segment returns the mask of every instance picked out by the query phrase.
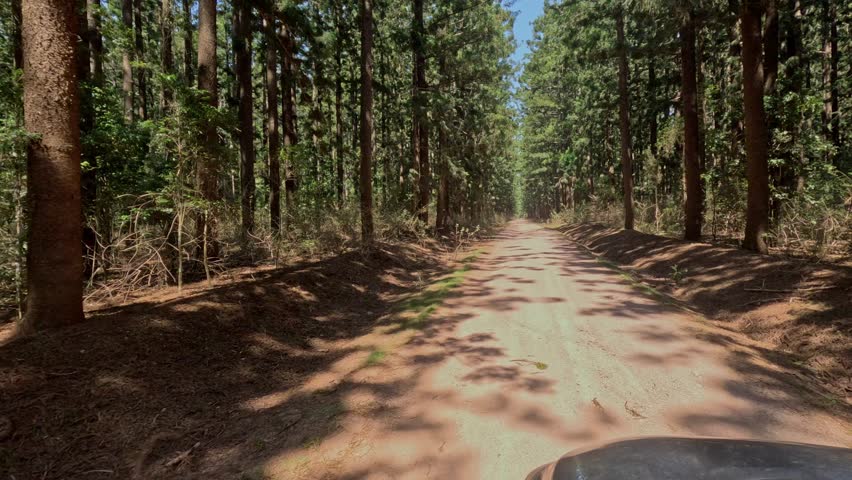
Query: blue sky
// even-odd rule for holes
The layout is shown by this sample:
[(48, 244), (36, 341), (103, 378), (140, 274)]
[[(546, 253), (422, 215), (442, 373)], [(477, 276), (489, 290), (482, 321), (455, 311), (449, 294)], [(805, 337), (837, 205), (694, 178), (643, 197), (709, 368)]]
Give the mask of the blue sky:
[(525, 54), (529, 52), (527, 41), (532, 39), (533, 35), (533, 29), (532, 22), (543, 13), (544, 0), (517, 0), (511, 8), (517, 15), (514, 26), (514, 35), (517, 43), (517, 47), (512, 57), (513, 61), (519, 64), (522, 63)]

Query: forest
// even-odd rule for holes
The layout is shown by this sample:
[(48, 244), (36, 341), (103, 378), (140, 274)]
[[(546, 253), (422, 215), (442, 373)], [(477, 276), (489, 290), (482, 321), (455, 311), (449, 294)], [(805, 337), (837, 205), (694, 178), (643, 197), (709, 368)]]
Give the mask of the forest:
[[(738, 244), (755, 251), (838, 258), (849, 254), (852, 199), (852, 149), (849, 144), (850, 59), (841, 53), (849, 42), (852, 7), (838, 1), (549, 1), (536, 24), (524, 68), (509, 61), (514, 48), (512, 3), (457, 0), (352, 2), (347, 0), (275, 1), (80, 0), (76, 3), (4, 1), (0, 26), (2, 201), (0, 216), (0, 271), (2, 304), (20, 320), (29, 309), (32, 325), (73, 323), (81, 318), (80, 297), (114, 297), (118, 292), (208, 278), (229, 267), (370, 244), (374, 239), (426, 234), (455, 239), (515, 213), (542, 220), (597, 221), (653, 233)], [(42, 319), (39, 310), (68, 312)]]
[(595, 220), (693, 240), (710, 239), (741, 244), (747, 249), (765, 253), (770, 251), (821, 257), (830, 252), (842, 258), (849, 255), (852, 201), (852, 149), (849, 142), (850, 60), (848, 54), (852, 9), (848, 3), (827, 0), (695, 1), (639, 1), (635, 2), (585, 1), (549, 2), (535, 26), (534, 50), (521, 78), (522, 123), (518, 158), (525, 214), (543, 219), (561, 211), (567, 220)]
[(74, 322), (82, 318), (81, 295), (116, 296), (122, 291), (208, 278), (231, 266), (338, 249), (371, 239), (430, 232), (451, 238), (513, 212), (514, 113), (510, 106), (511, 11), (494, 2), (292, 1), (89, 0), (73, 1), (3, 1), (0, 29), (2, 195), (0, 265), (3, 301), (33, 328)]
[(19, 479), (210, 479), (519, 478), (572, 450), (638, 435), (756, 439), (847, 447), (852, 444), (852, 196), (852, 2), (825, 0), (0, 0), (0, 477)]

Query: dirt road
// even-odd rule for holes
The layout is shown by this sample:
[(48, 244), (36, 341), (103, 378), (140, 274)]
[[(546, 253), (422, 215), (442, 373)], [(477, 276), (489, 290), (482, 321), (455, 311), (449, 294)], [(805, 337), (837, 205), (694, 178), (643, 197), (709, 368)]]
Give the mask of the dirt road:
[[(366, 369), (346, 397), (350, 412), (342, 423), (340, 433), (313, 450), (312, 456), (324, 458), (323, 472), (329, 478), (354, 478), (522, 479), (533, 468), (578, 447), (619, 437), (649, 435), (689, 435), (746, 437), (850, 446), (852, 435), (849, 425), (826, 410), (825, 402), (789, 385), (790, 375), (772, 361), (774, 353), (717, 328), (704, 325), (701, 319), (650, 297), (553, 232), (524, 221), (514, 221), (487, 248), (461, 286), (433, 315), (429, 325), (408, 344), (391, 351), (383, 365)], [(269, 463), (266, 472), (272, 477), (283, 474), (299, 456)], [(371, 413), (357, 416), (358, 406), (368, 405)]]

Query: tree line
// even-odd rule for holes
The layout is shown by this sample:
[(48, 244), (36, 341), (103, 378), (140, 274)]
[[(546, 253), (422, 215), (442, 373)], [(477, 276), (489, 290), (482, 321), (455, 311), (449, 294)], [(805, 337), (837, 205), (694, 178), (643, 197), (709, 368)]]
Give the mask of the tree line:
[(0, 7), (0, 69), (0, 157), (3, 161), (2, 268), (4, 303), (21, 307), (25, 329), (37, 329), (81, 321), (84, 290), (118, 275), (135, 284), (181, 283), (185, 277), (210, 277), (211, 271), (236, 262), (273, 257), (295, 243), (312, 244), (354, 229), (367, 249), (377, 236), (409, 227), (445, 236), (461, 226), (485, 222), (514, 208), (514, 116), (510, 106), (512, 13), (498, 1), (428, 0), (14, 0)]
[(644, 2), (587, 0), (550, 2), (536, 23), (533, 50), (522, 78), (523, 117), (521, 155), (525, 212), (535, 217), (578, 214), (601, 217), (608, 206), (621, 203), (620, 221), (626, 230), (639, 223), (643, 229), (681, 234), (686, 240), (699, 240), (704, 235), (739, 237), (744, 248), (764, 253), (789, 237), (818, 250), (833, 236), (849, 245), (852, 226), (852, 153), (848, 135), (852, 88), (848, 55), (852, 9), (848, 3), (831, 0), (675, 0)]

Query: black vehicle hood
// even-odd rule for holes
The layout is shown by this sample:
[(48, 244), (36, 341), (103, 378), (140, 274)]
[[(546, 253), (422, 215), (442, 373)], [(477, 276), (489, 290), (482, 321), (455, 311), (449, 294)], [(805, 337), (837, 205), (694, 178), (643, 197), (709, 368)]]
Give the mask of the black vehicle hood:
[(651, 437), (624, 440), (572, 452), (553, 463), (541, 467), (528, 476), (526, 480), (852, 480), (852, 450), (848, 449), (803, 444), (723, 439)]

